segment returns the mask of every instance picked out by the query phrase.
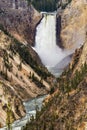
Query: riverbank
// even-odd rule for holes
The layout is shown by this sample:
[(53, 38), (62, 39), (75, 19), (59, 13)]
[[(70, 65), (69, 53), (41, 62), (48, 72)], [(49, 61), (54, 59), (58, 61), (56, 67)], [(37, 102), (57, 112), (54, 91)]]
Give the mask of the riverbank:
[[(36, 106), (38, 106), (39, 110), (41, 109), (43, 102), (43, 101), (46, 97), (46, 95), (42, 95), (44, 96), (39, 96), (35, 98), (30, 99), (30, 100), (23, 103), (25, 107), (26, 112), (26, 116), (21, 119), (20, 119), (16, 121), (12, 124), (12, 130), (21, 130), (22, 127), (26, 125), (26, 123), (30, 120), (31, 116), (34, 116), (35, 118), (36, 110)], [(4, 128), (0, 128), (0, 130), (7, 130), (7, 129), (5, 126)]]

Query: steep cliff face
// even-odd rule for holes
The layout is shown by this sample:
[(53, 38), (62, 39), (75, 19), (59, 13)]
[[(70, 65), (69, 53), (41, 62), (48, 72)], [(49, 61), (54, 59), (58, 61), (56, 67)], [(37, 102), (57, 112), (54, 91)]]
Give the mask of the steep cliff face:
[[(25, 109), (24, 111), (23, 101), (25, 101), (33, 97), (37, 97), (35, 96), (46, 94), (49, 90), (50, 92), (50, 85), (45, 81), (49, 79), (46, 79), (47, 77), (52, 78), (52, 76), (45, 68), (35, 61), (35, 57), (33, 53), (32, 56), (29, 49), (31, 49), (30, 48), (19, 42), (9, 34), (7, 36), (7, 32), (4, 32), (0, 30), (0, 125), (2, 126), (6, 124), (6, 122), (8, 111), (8, 104), (10, 101), (11, 111), (11, 117), (12, 121), (13, 121), (25, 115)], [(43, 77), (44, 75), (45, 73), (45, 78)], [(39, 66), (37, 65), (39, 64)]]
[(82, 1), (84, 0), (72, 0), (71, 2), (62, 13), (61, 18), (61, 32), (60, 36), (61, 34), (60, 38), (61, 36), (62, 46), (65, 48), (69, 48), (67, 49), (73, 48), (77, 48), (75, 47), (80, 46), (85, 42), (87, 30), (87, 2), (86, 0)]
[(37, 24), (41, 18), (41, 15), (34, 9), (32, 5), (28, 6), (28, 4), (26, 0), (2, 0), (4, 1), (0, 1), (0, 24), (3, 25), (4, 28), (16, 38), (22, 42), (26, 43), (24, 44), (28, 43), (33, 45), (34, 43), (35, 28)]
[(82, 53), (79, 60), (78, 64), (78, 68), (80, 71), (81, 66), (85, 64), (86, 63), (87, 65), (87, 39), (83, 47)]
[[(18, 94), (15, 92), (14, 91), (12, 84), (8, 84), (10, 83), (5, 81), (5, 79), (3, 82), (3, 78), (2, 80), (0, 76), (0, 129), (3, 125), (4, 127), (7, 123), (7, 120), (10, 124), (11, 123), (16, 120), (23, 117), (24, 115), (25, 117), (25, 109), (23, 105), (23, 103)], [(8, 112), (8, 105), (10, 105), (10, 109), (12, 110), (9, 111), (9, 115)], [(10, 122), (9, 120), (10, 118)]]
[(81, 48), (76, 50), (74, 55), (73, 56), (72, 60), (70, 64), (70, 67), (73, 71), (74, 74), (76, 71), (76, 70), (80, 71), (82, 66), (85, 64), (87, 64), (87, 41), (85, 41), (85, 42)]

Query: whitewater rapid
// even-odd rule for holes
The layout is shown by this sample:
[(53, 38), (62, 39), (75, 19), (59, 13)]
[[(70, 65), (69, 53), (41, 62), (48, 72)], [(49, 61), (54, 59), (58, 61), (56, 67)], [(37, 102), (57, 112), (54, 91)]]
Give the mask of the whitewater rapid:
[[(69, 56), (72, 52), (68, 50), (61, 49), (56, 43), (57, 39), (56, 41), (56, 13), (47, 14), (45, 13), (43, 18), (40, 23), (37, 27), (36, 30), (35, 45), (34, 49), (38, 54), (43, 64), (47, 67), (49, 71), (55, 75), (59, 75), (63, 70), (69, 63), (71, 59), (71, 57)], [(66, 59), (65, 61), (65, 65), (64, 62), (63, 63), (61, 62), (65, 59)]]

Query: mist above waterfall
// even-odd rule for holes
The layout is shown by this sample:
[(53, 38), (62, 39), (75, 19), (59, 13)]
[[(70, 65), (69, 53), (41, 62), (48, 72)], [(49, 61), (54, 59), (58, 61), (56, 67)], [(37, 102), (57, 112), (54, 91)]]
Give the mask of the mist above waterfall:
[[(47, 68), (48, 66), (48, 70), (51, 66), (51, 69), (53, 66), (53, 68), (61, 62), (62, 60), (63, 59), (69, 55), (71, 53), (68, 51), (64, 50), (60, 48), (56, 45), (56, 13), (54, 14), (44, 14), (44, 17), (41, 22), (37, 27), (36, 32), (35, 42), (35, 46), (34, 48), (36, 52), (37, 52), (43, 63)], [(66, 60), (68, 60), (67, 58)]]

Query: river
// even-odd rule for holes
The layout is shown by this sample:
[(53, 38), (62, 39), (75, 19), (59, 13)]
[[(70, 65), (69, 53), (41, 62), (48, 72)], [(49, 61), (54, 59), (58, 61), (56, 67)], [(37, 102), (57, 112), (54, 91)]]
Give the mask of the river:
[[(34, 98), (26, 102), (24, 102), (24, 104), (26, 112), (26, 116), (21, 119), (20, 119), (16, 121), (12, 124), (12, 130), (21, 130), (22, 127), (26, 125), (26, 123), (31, 119), (29, 118), (33, 115), (35, 118), (36, 110), (36, 104), (38, 106), (39, 110), (41, 109), (44, 98), (45, 100), (46, 95), (42, 96), (39, 97), (35, 98)], [(7, 128), (5, 127), (3, 128), (0, 129), (1, 130), (7, 130)]]

